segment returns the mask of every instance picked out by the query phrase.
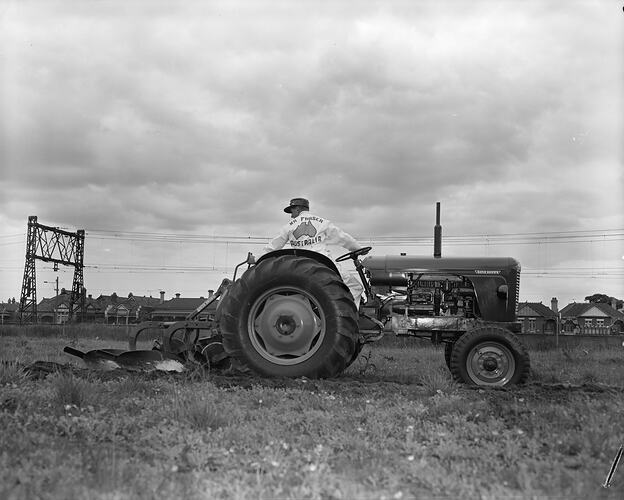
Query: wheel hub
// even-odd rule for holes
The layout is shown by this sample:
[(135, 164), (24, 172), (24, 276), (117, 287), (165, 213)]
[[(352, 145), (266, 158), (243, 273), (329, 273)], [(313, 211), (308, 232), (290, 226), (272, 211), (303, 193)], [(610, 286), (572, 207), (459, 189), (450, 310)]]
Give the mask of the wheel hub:
[(285, 291), (268, 295), (265, 299), (260, 299), (253, 307), (254, 314), (252, 328), (250, 332), (252, 342), (257, 351), (264, 357), (282, 364), (289, 364), (294, 361), (299, 362), (304, 358), (312, 354), (319, 341), (319, 336), (322, 332), (322, 321), (315, 309), (310, 299), (302, 294)]
[(469, 377), (478, 385), (493, 385), (500, 386), (505, 385), (514, 374), (516, 365), (514, 356), (506, 346), (500, 343), (494, 342), (485, 342), (472, 349), (468, 357), (467, 364), (467, 369)]
[(486, 371), (491, 372), (496, 370), (498, 366), (497, 360), (496, 359), (492, 357), (487, 357), (483, 362), (483, 367)]
[(295, 331), (297, 324), (295, 320), (292, 316), (288, 315), (281, 315), (277, 320), (274, 326), (278, 333), (282, 335), (291, 335)]

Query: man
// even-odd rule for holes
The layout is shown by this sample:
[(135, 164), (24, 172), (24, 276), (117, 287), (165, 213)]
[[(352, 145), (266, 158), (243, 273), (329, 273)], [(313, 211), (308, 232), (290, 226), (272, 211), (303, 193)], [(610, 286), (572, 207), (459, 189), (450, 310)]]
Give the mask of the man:
[[(291, 221), (282, 228), (278, 236), (269, 242), (264, 249), (264, 253), (283, 248), (286, 243), (290, 243), (291, 247), (298, 249), (312, 250), (332, 258), (328, 245), (336, 245), (352, 251), (362, 248), (360, 244), (350, 235), (339, 228), (327, 219), (309, 213), (309, 201), (304, 198), (294, 198), (283, 211), (291, 215)], [(346, 261), (342, 263), (336, 263), (344, 282), (349, 288), (358, 309), (363, 290), (363, 286), (357, 273), (353, 267), (349, 268), (346, 264), (351, 261)]]

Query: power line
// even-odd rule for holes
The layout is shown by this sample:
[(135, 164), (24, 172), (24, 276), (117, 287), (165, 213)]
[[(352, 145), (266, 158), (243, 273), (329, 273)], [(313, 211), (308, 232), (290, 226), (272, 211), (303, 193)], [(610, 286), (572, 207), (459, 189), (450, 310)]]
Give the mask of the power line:
[[(624, 229), (598, 230), (528, 233), (511, 233), (475, 235), (471, 236), (463, 235), (458, 236), (450, 235), (445, 236), (443, 242), (445, 246), (470, 246), (529, 245), (608, 242), (619, 241), (624, 241)], [(197, 235), (188, 235), (172, 233), (130, 232), (92, 230), (86, 233), (91, 239), (142, 242), (212, 244), (264, 245), (271, 237), (265, 236)], [(401, 246), (420, 247), (430, 246), (434, 238), (427, 236), (358, 236), (357, 239), (375, 246)]]
[[(443, 241), (446, 244), (500, 244), (502, 239), (504, 244), (555, 243), (561, 240), (568, 243), (573, 242), (624, 241), (624, 229), (597, 229), (595, 230), (579, 230), (542, 232), (483, 234), (467, 235), (445, 235)], [(214, 243), (263, 244), (270, 240), (272, 236), (249, 235), (245, 236), (209, 234), (192, 234), (124, 231), (96, 229), (91, 229), (86, 232), (90, 239), (130, 241), (145, 241), (203, 243)], [(433, 240), (432, 236), (397, 235), (381, 236), (369, 235), (356, 237), (362, 241), (371, 242), (382, 246), (403, 244), (410, 245), (428, 245)], [(0, 235), (1, 238), (24, 237), (24, 233), (7, 235)], [(18, 244), (21, 242), (17, 241), (0, 244)]]
[[(611, 233), (617, 233), (624, 236), (624, 228), (617, 229), (605, 229), (543, 232), (511, 233), (485, 233), (473, 235), (464, 234), (462, 235), (449, 235), (445, 237), (458, 238), (472, 238), (477, 237), (481, 238), (494, 237), (515, 237), (520, 236), (527, 237), (540, 236), (538, 237), (550, 236), (572, 237), (577, 236), (599, 235)], [(111, 230), (87, 229), (87, 234), (94, 235), (122, 236), (123, 235), (139, 237), (169, 237), (194, 238), (258, 239), (263, 239), (272, 236), (253, 236), (251, 235), (243, 236), (208, 234), (196, 234), (149, 232), (140, 232)], [(363, 239), (377, 239), (431, 238), (428, 236), (400, 235), (391, 235), (389, 236), (362, 236)]]
[[(158, 265), (153, 266), (124, 264), (93, 264), (83, 266), (91, 273), (114, 274), (118, 273), (137, 274), (156, 274), (163, 273), (178, 274), (224, 272), (230, 272), (234, 266), (180, 266)], [(624, 279), (624, 269), (620, 268), (603, 268), (598, 266), (595, 268), (567, 268), (563, 269), (555, 268), (536, 269), (522, 268), (522, 276), (550, 278), (594, 278), (599, 277), (605, 279), (616, 279), (620, 280)], [(0, 270), (7, 271), (20, 271), (23, 267), (4, 267), (0, 266)]]
[[(110, 239), (133, 240), (139, 241), (164, 240), (203, 241), (228, 241), (232, 242), (253, 241), (265, 241), (270, 239), (275, 235), (250, 235), (244, 236), (213, 234), (199, 234), (165, 233), (150, 231), (125, 231), (101, 229), (88, 229), (85, 233), (94, 239)], [(569, 240), (593, 238), (618, 237), (624, 236), (624, 229), (584, 229), (586, 230), (529, 232), (523, 233), (494, 233), (445, 235), (443, 239), (456, 241), (490, 240), (510, 238), (521, 240), (541, 240), (564, 239)], [(357, 238), (367, 241), (430, 241), (433, 237), (418, 235), (391, 235), (387, 236), (363, 235)], [(20, 237), (24, 237), (25, 233), (16, 233), (7, 235), (0, 235), (1, 239)]]
[[(111, 273), (121, 272), (135, 274), (148, 273), (155, 274), (163, 272), (177, 274), (221, 272), (229, 272), (235, 266), (154, 266), (112, 265), (88, 265), (84, 267), (96, 272)], [(522, 276), (529, 276), (547, 278), (589, 278), (620, 279), (624, 279), (624, 268), (598, 268), (594, 269), (588, 268), (568, 268), (564, 269), (550, 268), (545, 269), (522, 269)]]
[(111, 271), (134, 272), (145, 272), (149, 273), (164, 272), (199, 272), (222, 271), (229, 271), (233, 266), (229, 267), (223, 266), (168, 266), (120, 265), (85, 265), (86, 268), (97, 271)]

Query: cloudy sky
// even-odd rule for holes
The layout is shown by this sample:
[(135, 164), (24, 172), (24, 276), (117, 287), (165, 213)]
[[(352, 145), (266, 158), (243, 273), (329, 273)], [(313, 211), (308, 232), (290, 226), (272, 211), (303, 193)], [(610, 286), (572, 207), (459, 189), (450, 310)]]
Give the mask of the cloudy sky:
[[(258, 1), (189, 2), (48, 0), (0, 2), (0, 300), (21, 294), (27, 216), (36, 214), (42, 224), (86, 231), (85, 286), (93, 295), (112, 293), (206, 295), (250, 251), (256, 253), (288, 218), (281, 210), (292, 196), (309, 197), (313, 211), (331, 219), (382, 255), (401, 252), (430, 255), (436, 201), (442, 204), (443, 255), (511, 255), (523, 265), (521, 300), (550, 302), (552, 295), (567, 303), (598, 291), (624, 298), (624, 200), (623, 157), (624, 13), (619, 0), (551, 1)], [(53, 282), (58, 275), (61, 287), (71, 288), (72, 268), (53, 273), (48, 264), (37, 263), (38, 297), (54, 295)]]

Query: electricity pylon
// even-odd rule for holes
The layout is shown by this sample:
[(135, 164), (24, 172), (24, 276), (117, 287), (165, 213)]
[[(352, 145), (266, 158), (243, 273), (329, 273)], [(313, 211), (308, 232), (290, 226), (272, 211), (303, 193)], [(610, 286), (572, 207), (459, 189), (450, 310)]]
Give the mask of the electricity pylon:
[(39, 224), (36, 216), (28, 216), (28, 226), (26, 256), (20, 304), (20, 323), (37, 323), (36, 270), (35, 263), (37, 259), (47, 262), (53, 262), (56, 267), (60, 264), (74, 267), (74, 275), (69, 308), (69, 321), (72, 321), (75, 310), (80, 306), (81, 314), (84, 314), (84, 295), (83, 272), (85, 230), (79, 230), (75, 233)]

